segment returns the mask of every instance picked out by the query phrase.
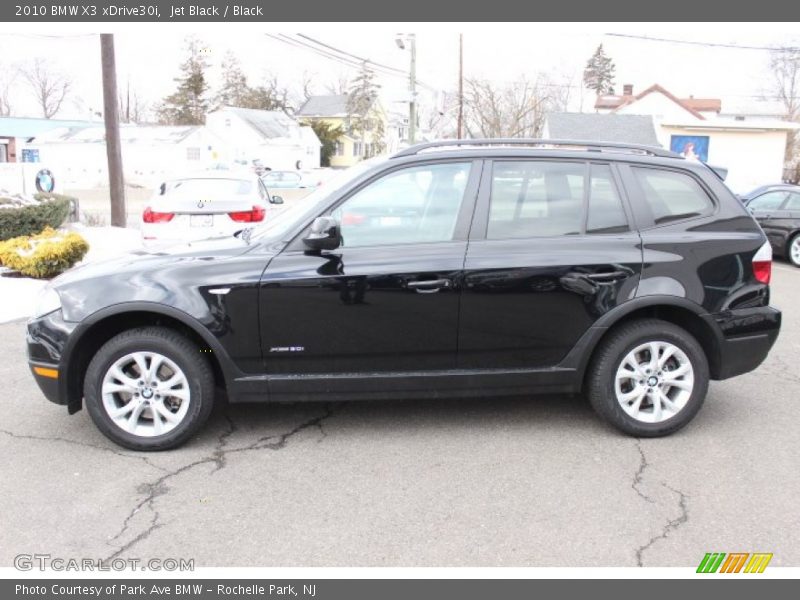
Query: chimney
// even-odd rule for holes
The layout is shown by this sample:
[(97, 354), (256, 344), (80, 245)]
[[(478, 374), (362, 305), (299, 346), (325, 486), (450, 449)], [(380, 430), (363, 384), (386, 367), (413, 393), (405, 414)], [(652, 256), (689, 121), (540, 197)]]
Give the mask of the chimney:
[(626, 96), (632, 96), (633, 94), (633, 85), (631, 84), (624, 84), (623, 87), (623, 95)]

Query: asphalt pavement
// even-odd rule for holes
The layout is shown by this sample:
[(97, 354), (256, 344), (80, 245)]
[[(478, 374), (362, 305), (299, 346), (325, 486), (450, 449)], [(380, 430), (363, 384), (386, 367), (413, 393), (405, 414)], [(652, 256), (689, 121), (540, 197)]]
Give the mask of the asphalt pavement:
[(2, 494), (0, 498), (0, 566), (12, 566), (15, 555), (38, 553), (67, 558), (188, 558), (203, 566), (694, 566), (709, 552), (773, 552), (772, 566), (800, 566), (800, 434), (800, 375), (796, 358), (800, 353), (800, 270), (777, 262), (773, 277), (773, 303), (785, 312), (782, 333), (767, 362), (750, 375), (712, 384), (704, 409), (688, 427), (669, 438), (636, 440), (605, 426), (582, 398), (554, 396), (471, 400), (227, 406), (217, 408), (204, 432), (186, 446), (166, 453), (139, 454), (118, 448), (97, 432), (85, 410), (73, 416), (44, 399), (26, 368), (23, 321), (0, 325), (0, 379), (3, 383), (0, 440)]

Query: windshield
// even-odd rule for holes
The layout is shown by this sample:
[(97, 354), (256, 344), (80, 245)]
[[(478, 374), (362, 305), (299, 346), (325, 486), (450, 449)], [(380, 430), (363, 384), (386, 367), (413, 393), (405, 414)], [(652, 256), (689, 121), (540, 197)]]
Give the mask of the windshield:
[(268, 238), (282, 240), (294, 227), (298, 223), (316, 212), (332, 194), (343, 188), (352, 181), (368, 171), (376, 165), (386, 160), (385, 157), (376, 157), (359, 163), (338, 173), (325, 182), (325, 184), (302, 199), (293, 203), (288, 207), (261, 225), (253, 229), (251, 239)]

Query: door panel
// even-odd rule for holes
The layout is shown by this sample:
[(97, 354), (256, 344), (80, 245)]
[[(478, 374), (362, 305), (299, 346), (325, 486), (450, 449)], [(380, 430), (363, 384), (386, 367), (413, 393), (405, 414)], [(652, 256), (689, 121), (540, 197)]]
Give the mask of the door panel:
[(521, 240), (503, 240), (471, 242), (466, 261), (459, 344), (459, 366), (465, 368), (532, 368), (557, 365), (586, 331), (602, 314), (634, 296), (641, 269), (641, 250), (639, 237), (635, 232), (612, 236), (575, 236)]

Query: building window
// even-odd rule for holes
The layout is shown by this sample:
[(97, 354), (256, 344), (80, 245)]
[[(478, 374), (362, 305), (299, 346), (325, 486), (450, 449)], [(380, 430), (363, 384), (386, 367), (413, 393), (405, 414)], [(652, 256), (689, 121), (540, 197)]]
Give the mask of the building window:
[(358, 157), (362, 156), (362, 142), (354, 142), (353, 147), (353, 156)]
[(344, 145), (341, 141), (337, 141), (335, 144), (335, 155), (338, 156), (343, 156), (345, 153)]
[(194, 161), (199, 161), (201, 157), (201, 152), (199, 147), (187, 147), (186, 152), (187, 160)]

